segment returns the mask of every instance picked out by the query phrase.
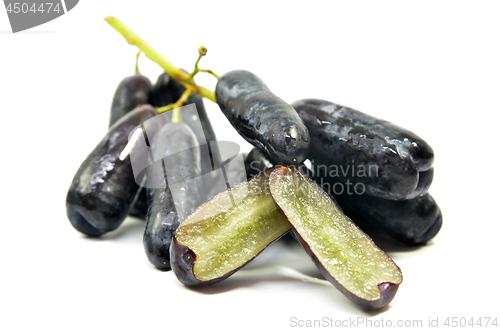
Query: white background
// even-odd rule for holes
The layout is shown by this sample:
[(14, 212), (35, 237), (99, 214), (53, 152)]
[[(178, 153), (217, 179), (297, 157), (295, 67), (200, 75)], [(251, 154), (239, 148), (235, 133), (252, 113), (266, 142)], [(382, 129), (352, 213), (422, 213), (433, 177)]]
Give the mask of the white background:
[[(467, 318), (498, 317), (498, 240), (499, 228), (498, 203), (498, 127), (500, 75), (500, 6), (495, 1), (418, 1), (282, 2), (106, 1), (82, 0), (71, 12), (55, 20), (22, 33), (11, 34), (5, 10), (0, 10), (0, 69), (2, 222), (0, 226), (1, 282), (1, 330), (160, 330), (206, 328), (249, 330), (294, 329), (290, 319), (307, 320), (330, 318), (338, 320), (361, 317), (374, 321), (422, 320), (424, 326), (437, 318), (441, 327), (447, 317)], [(318, 280), (315, 266), (299, 247), (274, 244), (246, 268), (220, 284), (203, 290), (190, 290), (181, 285), (171, 272), (159, 272), (148, 263), (142, 247), (143, 222), (129, 217), (119, 229), (98, 239), (88, 239), (72, 228), (65, 214), (65, 195), (78, 166), (106, 132), (112, 95), (121, 79), (133, 73), (136, 50), (102, 20), (107, 14), (119, 17), (178, 67), (192, 69), (200, 44), (209, 49), (200, 65), (221, 74), (234, 69), (247, 69), (259, 75), (275, 93), (288, 102), (307, 97), (324, 98), (394, 122), (413, 131), (430, 143), (436, 154), (434, 182), (430, 191), (444, 212), (444, 228), (429, 245), (414, 250), (383, 241), (379, 243), (403, 270), (404, 281), (389, 308), (376, 314), (361, 311), (325, 280)], [(237, 141), (246, 152), (250, 149), (231, 127), (216, 105), (205, 101), (219, 140)], [(140, 70), (154, 82), (162, 69), (144, 57), (140, 61)], [(201, 73), (196, 82), (213, 89), (216, 79)]]

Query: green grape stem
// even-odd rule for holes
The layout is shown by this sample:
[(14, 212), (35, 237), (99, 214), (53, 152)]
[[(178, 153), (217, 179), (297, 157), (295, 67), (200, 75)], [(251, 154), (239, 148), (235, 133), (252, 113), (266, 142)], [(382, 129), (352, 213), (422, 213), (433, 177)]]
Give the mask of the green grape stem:
[(140, 75), (139, 66), (138, 68), (139, 57), (141, 53), (141, 51), (139, 50), (136, 56), (135, 72), (135, 74)]
[(157, 110), (159, 114), (172, 110), (174, 110), (172, 116), (172, 121), (173, 123), (182, 122), (182, 118), (180, 113), (180, 107), (186, 102), (190, 95), (194, 94), (194, 89), (189, 84), (181, 96), (176, 102), (163, 107), (158, 107)]
[(212, 74), (218, 81), (219, 78), (220, 77), (211, 70), (207, 69), (201, 69), (198, 67), (199, 61), (200, 63), (201, 58), (207, 54), (207, 48), (200, 46), (199, 50), (198, 48), (199, 56), (195, 64), (195, 67), (192, 73), (190, 75), (192, 79), (198, 72), (204, 72)]
[(182, 117), (181, 108), (176, 108), (172, 110), (172, 115), (171, 122), (174, 123), (178, 123), (182, 122)]
[(154, 62), (164, 69), (167, 74), (182, 85), (188, 89), (188, 85), (194, 90), (190, 94), (194, 92), (216, 103), (215, 92), (206, 88), (195, 84), (192, 76), (174, 65), (143, 39), (130, 29), (130, 28), (117, 18), (112, 16), (108, 16), (104, 18), (111, 27), (112, 27), (125, 38), (128, 43), (135, 46)]

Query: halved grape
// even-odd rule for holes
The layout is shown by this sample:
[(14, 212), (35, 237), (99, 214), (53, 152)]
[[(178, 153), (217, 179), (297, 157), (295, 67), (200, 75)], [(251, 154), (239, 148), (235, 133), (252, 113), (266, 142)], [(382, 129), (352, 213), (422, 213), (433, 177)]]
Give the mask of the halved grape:
[(351, 300), (366, 309), (377, 309), (386, 306), (394, 297), (399, 285), (402, 281), (402, 275), (401, 271), (391, 258), (375, 245), (373, 241), (348, 218), (319, 186), (295, 169), (282, 167), (272, 171), (270, 179), (270, 191), (275, 201), (288, 219), (293, 228), (294, 233), (326, 279)]
[(254, 258), (265, 248), (290, 230), (290, 225), (275, 204), (270, 193), (268, 180), (271, 169), (258, 175), (251, 180), (233, 187), (219, 194), (200, 207), (180, 224), (176, 232), (171, 247), (171, 263), (172, 269), (179, 280), (187, 286), (199, 286), (217, 283), (233, 274)]

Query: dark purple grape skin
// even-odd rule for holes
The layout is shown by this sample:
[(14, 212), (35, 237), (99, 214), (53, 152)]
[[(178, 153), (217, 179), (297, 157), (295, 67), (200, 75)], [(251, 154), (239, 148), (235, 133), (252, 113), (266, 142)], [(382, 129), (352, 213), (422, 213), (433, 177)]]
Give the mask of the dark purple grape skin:
[[(248, 154), (245, 159), (245, 163), (247, 175), (247, 179), (250, 179), (262, 172), (268, 169), (275, 167), (282, 166), (271, 160), (268, 155), (262, 150), (260, 148), (254, 147)], [(290, 166), (299, 169), (302, 173), (308, 177), (313, 177), (310, 169), (304, 164), (302, 164), (295, 166)], [(330, 197), (334, 200), (332, 196)]]
[[(309, 130), (311, 141), (308, 158), (317, 165), (326, 166), (328, 170), (334, 165), (347, 172), (345, 176), (339, 171), (341, 179), (363, 184), (368, 194), (385, 199), (398, 200), (410, 199), (426, 193), (432, 181), (432, 169), (434, 158), (434, 153), (431, 147), (421, 138), (410, 131), (383, 120), (371, 116), (350, 108), (338, 105), (329, 101), (314, 99), (302, 99), (292, 104)], [(355, 167), (355, 175), (350, 171), (346, 171), (349, 167)], [(364, 174), (357, 171), (364, 169)]]
[(409, 245), (423, 245), (436, 236), (442, 225), (442, 213), (436, 202), (428, 192), (426, 195), (407, 200), (397, 201), (378, 198), (370, 196), (366, 194), (360, 195), (349, 195), (345, 194), (336, 196), (336, 200), (343, 209), (346, 215), (352, 219), (356, 224), (362, 228), (374, 228), (388, 235), (397, 241)]
[[(199, 145), (203, 145), (210, 141), (217, 141), (216, 135), (213, 129), (207, 113), (201, 96), (197, 94), (192, 94), (187, 100), (185, 104), (188, 105), (194, 103), (199, 117), (198, 119), (194, 114), (184, 115), (182, 121), (190, 126), (194, 132), (198, 140)], [(152, 102), (155, 107), (162, 107), (175, 102), (180, 98), (185, 89), (182, 85), (173, 79), (167, 73), (162, 73), (158, 78), (153, 90), (152, 97)], [(216, 167), (212, 166), (219, 163), (221, 158), (218, 146), (212, 144), (205, 148), (200, 149), (202, 164), (202, 174), (210, 173)], [(171, 118), (171, 111), (163, 115), (169, 121)], [(198, 121), (201, 123), (202, 131), (198, 130)]]
[[(135, 74), (135, 75), (124, 78), (118, 86), (114, 94), (110, 114), (109, 128), (119, 119), (138, 106), (144, 104), (150, 104), (150, 100), (152, 95), (153, 87), (149, 79), (143, 75)], [(139, 195), (129, 211), (129, 215), (143, 219), (145, 219), (147, 211), (147, 199), (145, 190), (140, 189)]]
[(125, 115), (115, 123), (101, 141), (83, 162), (74, 176), (66, 197), (66, 205), (67, 215), (74, 228), (83, 233), (90, 236), (100, 236), (115, 229), (124, 221), (137, 194), (139, 187), (136, 183), (130, 160), (130, 152), (123, 152), (130, 149), (128, 138), (130, 133), (143, 122), (157, 115), (156, 109), (148, 105), (142, 105)]
[(173, 235), (179, 224), (178, 216), (175, 210), (174, 202), (168, 186), (164, 189), (147, 189), (148, 195), (149, 212), (147, 213), (146, 227), (143, 238), (143, 243), (145, 251), (149, 261), (159, 270), (167, 271), (171, 269), (170, 262), (169, 250)]
[(248, 179), (249, 179), (268, 169), (276, 165), (268, 158), (268, 157), (263, 150), (256, 147), (254, 147), (248, 154), (245, 159), (245, 163), (247, 175)]
[(219, 78), (215, 91), (217, 103), (231, 124), (243, 138), (253, 145), (262, 149), (277, 163), (283, 165), (294, 165), (302, 163), (306, 157), (307, 150), (309, 146), (309, 135), (306, 127), (292, 106), (273, 94), (259, 77), (247, 71), (237, 70), (226, 73)]
[(138, 74), (124, 78), (116, 89), (113, 99), (110, 114), (109, 128), (110, 128), (116, 121), (135, 108), (140, 105), (146, 104), (150, 104), (150, 99), (153, 87), (149, 79), (143, 75)]
[[(194, 267), (197, 257), (195, 253), (188, 247), (180, 244), (174, 236), (172, 242), (171, 248), (172, 268), (178, 280), (186, 286), (194, 288), (199, 287), (204, 287), (218, 283), (228, 278), (252, 261), (260, 254), (260, 252), (240, 266), (221, 276), (207, 281), (203, 281), (196, 278), (194, 271)], [(276, 240), (276, 241), (284, 237), (282, 236)]]
[(154, 107), (162, 107), (175, 102), (178, 100), (184, 91), (184, 87), (173, 79), (166, 73), (162, 73), (158, 78), (156, 83), (153, 87), (151, 101)]
[[(200, 155), (196, 136), (187, 124), (181, 123), (169, 123), (163, 126), (155, 136), (152, 149), (154, 157), (157, 161), (147, 174), (149, 181), (152, 177), (156, 182), (161, 183), (162, 188), (146, 188), (149, 208), (146, 219), (146, 226), (143, 238), (144, 249), (149, 260), (155, 267), (161, 270), (170, 270), (170, 247), (174, 232), (182, 221), (196, 209), (203, 202), (200, 194), (201, 174)], [(182, 182), (182, 186), (173, 186), (172, 184)]]
[(148, 208), (147, 197), (146, 189), (144, 188), (140, 188), (139, 191), (136, 201), (133, 204), (129, 212), (130, 217), (131, 216), (136, 217), (142, 220), (145, 220), (146, 218)]
[(202, 282), (195, 276), (193, 268), (196, 261), (196, 255), (189, 247), (179, 244), (177, 240), (174, 235), (172, 242), (170, 250), (172, 259), (172, 267), (176, 276), (181, 283), (187, 286), (192, 287), (198, 287), (203, 285), (207, 285), (214, 284), (220, 281), (218, 278), (212, 280), (208, 282)]
[[(216, 135), (212, 127), (209, 119), (201, 96), (197, 94), (193, 94), (187, 100), (186, 104), (194, 103), (196, 107), (203, 131), (203, 135), (207, 143), (210, 142), (216, 142), (217, 140)], [(202, 173), (205, 174), (215, 169), (215, 165), (219, 164), (222, 157), (219, 148), (217, 144), (208, 144), (208, 151), (209, 155), (205, 156), (206, 151), (207, 149), (205, 148), (201, 150), (201, 157), (211, 161), (210, 165), (213, 163), (214, 166), (210, 169), (203, 169), (204, 168), (208, 168), (208, 162), (202, 162), (202, 169)], [(199, 121), (194, 116), (188, 117), (187, 116), (182, 118), (189, 126), (192, 121)], [(195, 129), (198, 140), (201, 144), (202, 140), (201, 133), (196, 130)]]

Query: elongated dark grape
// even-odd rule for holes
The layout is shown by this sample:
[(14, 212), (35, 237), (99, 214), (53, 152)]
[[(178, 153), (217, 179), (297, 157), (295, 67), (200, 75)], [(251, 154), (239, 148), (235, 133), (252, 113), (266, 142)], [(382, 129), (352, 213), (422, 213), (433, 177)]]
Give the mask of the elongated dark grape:
[[(421, 138), (410, 131), (383, 120), (371, 116), (350, 108), (338, 105), (328, 101), (313, 99), (298, 100), (292, 104), (308, 128), (311, 139), (311, 145), (308, 156), (316, 165), (315, 172), (318, 176), (322, 172), (327, 176), (356, 184), (361, 183), (368, 194), (382, 198), (396, 200), (412, 198), (426, 193), (432, 181), (434, 153), (431, 147)], [(318, 165), (324, 168), (319, 170)]]
[[(210, 142), (216, 142), (217, 140), (216, 135), (212, 127), (204, 105), (202, 97), (198, 94), (193, 94), (187, 100), (186, 104), (194, 103), (195, 104), (202, 127), (204, 136), (208, 144), (209, 159), (214, 166), (219, 163), (222, 157), (218, 145)], [(192, 122), (198, 121), (195, 115), (191, 115), (190, 118), (184, 115), (183, 119), (188, 125)], [(199, 133), (197, 132), (198, 141), (202, 141)], [(202, 169), (203, 175), (209, 171)], [(206, 157), (205, 156), (204, 152), (201, 152), (202, 157)], [(205, 151), (208, 149), (204, 148), (201, 150)], [(203, 167), (205, 162), (202, 162), (202, 167)], [(192, 126), (194, 127), (194, 122)], [(215, 169), (213, 167), (211, 170)]]
[[(216, 135), (213, 129), (206, 111), (202, 98), (197, 94), (192, 94), (184, 104), (189, 105), (194, 103), (196, 107), (196, 112), (189, 110), (187, 114), (183, 112), (182, 121), (190, 126), (197, 138), (199, 145), (202, 146), (211, 141), (216, 142)], [(152, 100), (155, 107), (162, 107), (175, 102), (180, 98), (185, 89), (184, 87), (173, 79), (167, 73), (162, 73), (159, 77), (154, 87)], [(210, 144), (205, 147), (200, 148), (201, 160), (202, 174), (206, 174), (214, 170), (214, 164), (218, 164), (219, 160), (221, 159), (220, 152), (216, 144)], [(171, 112), (163, 114), (169, 122), (171, 118)], [(198, 124), (201, 123), (201, 131)]]
[(229, 121), (242, 137), (255, 146), (262, 149), (277, 163), (283, 165), (290, 165), (299, 164), (304, 161), (309, 144), (308, 130), (292, 106), (273, 94), (259, 77), (247, 71), (237, 70), (224, 74), (218, 81), (215, 92), (218, 105)]
[(116, 229), (126, 217), (139, 189), (135, 181), (130, 159), (130, 153), (136, 147), (134, 139), (129, 142), (129, 134), (141, 123), (157, 115), (157, 110), (148, 105), (142, 105), (125, 115), (112, 126), (101, 141), (83, 162), (72, 180), (66, 199), (66, 205), (67, 215), (72, 225), (79, 231), (90, 236), (99, 236), (105, 233)]
[[(193, 130), (200, 144), (204, 144), (207, 141), (216, 141), (216, 136), (208, 117), (202, 98), (197, 94), (192, 94), (185, 103), (190, 104), (195, 103), (199, 117), (200, 118), (189, 117), (183, 118), (183, 122), (189, 125)], [(166, 73), (162, 73), (159, 77), (153, 91), (153, 104), (157, 107), (162, 107), (175, 102), (180, 98), (185, 89), (181, 84), (174, 80)], [(203, 133), (193, 129), (191, 124), (199, 120), (201, 122)], [(171, 112), (164, 115), (166, 119), (171, 119)]]
[(132, 76), (127, 77), (121, 81), (116, 90), (113, 99), (111, 109), (109, 126), (112, 126), (116, 121), (135, 108), (140, 105), (149, 104), (152, 91), (152, 85), (149, 79), (142, 75), (137, 74)]
[(152, 99), (152, 104), (156, 107), (162, 107), (177, 101), (184, 91), (184, 87), (173, 79), (166, 73), (162, 73), (158, 78), (155, 85), (153, 86)]
[[(144, 104), (149, 104), (152, 94), (153, 86), (148, 78), (140, 74), (136, 74), (125, 78), (121, 81), (116, 90), (113, 99), (110, 114), (110, 119), (109, 126), (111, 126), (119, 119), (138, 106)], [(147, 200), (145, 190), (140, 189), (139, 194), (132, 206), (129, 212), (130, 215), (140, 218), (145, 219), (147, 211)]]
[(337, 202), (341, 205), (345, 213), (361, 227), (371, 226), (390, 236), (400, 242), (411, 245), (423, 245), (436, 236), (442, 225), (442, 214), (440, 208), (430, 194), (403, 201), (397, 201), (378, 198), (367, 195), (343, 194), (336, 197)]
[(152, 147), (152, 152), (156, 162), (148, 173), (148, 182), (153, 178), (160, 188), (147, 188), (149, 206), (143, 240), (145, 251), (150, 262), (157, 268), (161, 270), (170, 270), (170, 263), (169, 250), (173, 235), (180, 223), (202, 203), (200, 196), (200, 181), (201, 169), (198, 143), (193, 132), (187, 124), (181, 123), (167, 123), (156, 135)]

